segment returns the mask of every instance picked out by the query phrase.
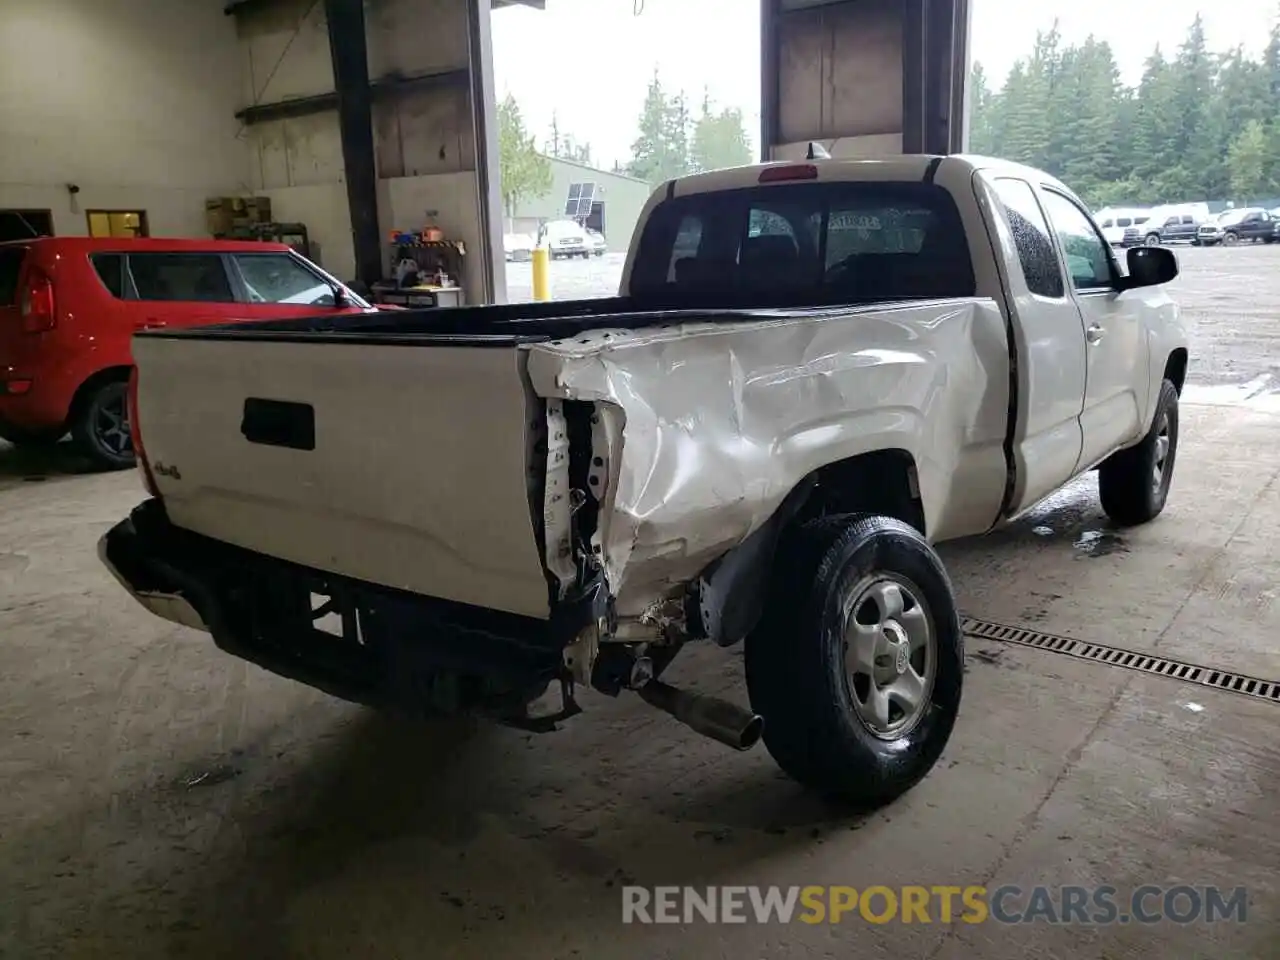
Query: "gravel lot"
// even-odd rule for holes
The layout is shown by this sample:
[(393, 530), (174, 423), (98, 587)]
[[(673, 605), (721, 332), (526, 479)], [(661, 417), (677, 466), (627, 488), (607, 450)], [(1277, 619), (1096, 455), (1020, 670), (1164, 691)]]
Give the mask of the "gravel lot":
[[(1191, 334), (1191, 357), (1188, 382), (1196, 387), (1199, 400), (1255, 403), (1280, 391), (1280, 245), (1252, 245), (1231, 249), (1176, 246), (1183, 273), (1170, 289), (1182, 306)], [(617, 292), (625, 255), (609, 254), (600, 259), (557, 261), (551, 265), (553, 299), (569, 299), (612, 296)], [(526, 263), (507, 264), (508, 288), (511, 302), (532, 299), (531, 267)]]

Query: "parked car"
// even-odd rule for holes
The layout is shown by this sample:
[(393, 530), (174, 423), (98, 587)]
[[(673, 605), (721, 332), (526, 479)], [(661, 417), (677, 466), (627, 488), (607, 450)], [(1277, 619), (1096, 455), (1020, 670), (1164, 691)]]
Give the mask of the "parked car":
[(16, 445), (51, 444), (70, 432), (78, 449), (101, 467), (122, 468), (135, 462), (124, 393), (132, 362), (129, 340), (137, 330), (176, 329), (214, 323), (313, 316), (320, 310), (337, 314), (373, 312), (369, 303), (284, 244), (244, 241), (59, 237), (0, 244), (0, 437)]
[(552, 260), (578, 256), (588, 259), (591, 255), (590, 242), (587, 233), (575, 220), (552, 220), (542, 226), (540, 233), (539, 242), (545, 244)]
[(1140, 242), (1140, 226), (1148, 220), (1145, 212), (1131, 209), (1105, 209), (1098, 214), (1097, 222), (1106, 240), (1113, 246), (1133, 246)]
[(535, 239), (527, 234), (518, 233), (504, 234), (504, 250), (506, 262), (525, 262), (530, 260), (532, 256), (532, 251), (536, 245)]
[(1198, 235), (1200, 224), (1193, 215), (1184, 213), (1153, 217), (1147, 224), (1143, 236), (1143, 243), (1148, 246), (1153, 246), (1178, 242), (1187, 242), (1199, 245)]
[[(644, 208), (616, 298), (427, 311), (390, 320), (297, 320), (139, 334), (132, 425), (149, 499), (103, 537), (99, 555), (127, 590), (156, 615), (209, 631), (223, 650), (352, 701), (424, 712), (473, 711), (541, 732), (580, 712), (575, 687), (636, 694), (702, 733), (742, 750), (761, 738), (780, 766), (804, 784), (862, 807), (888, 803), (923, 778), (943, 751), (957, 718), (964, 679), (963, 633), (951, 584), (931, 543), (990, 531), (1096, 465), (1102, 508), (1120, 525), (1151, 521), (1166, 505), (1178, 447), (1179, 395), (1188, 362), (1187, 334), (1163, 285), (1178, 274), (1176, 255), (1161, 247), (1128, 250), (1126, 273), (1079, 199), (1051, 176), (1022, 166), (975, 158), (905, 156), (873, 161), (827, 159), (716, 170), (664, 183)], [(666, 684), (662, 673), (687, 641), (723, 646), (743, 642), (749, 709)]]
[(1222, 213), (1215, 219), (1201, 225), (1198, 230), (1197, 237), (1201, 244), (1208, 246), (1219, 244), (1230, 246), (1242, 241), (1270, 243), (1274, 241), (1276, 221), (1267, 210), (1260, 208), (1236, 208)]
[(595, 230), (587, 229), (586, 232), (590, 246), (591, 252), (594, 256), (601, 257), (607, 252), (607, 242), (605, 238), (602, 234)]

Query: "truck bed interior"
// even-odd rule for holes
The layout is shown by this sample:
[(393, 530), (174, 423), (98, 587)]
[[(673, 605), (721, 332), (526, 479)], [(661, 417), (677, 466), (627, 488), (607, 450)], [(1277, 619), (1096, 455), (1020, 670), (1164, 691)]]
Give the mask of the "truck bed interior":
[(698, 295), (626, 297), (384, 312), (361, 315), (335, 315), (222, 324), (194, 328), (150, 330), (137, 335), (156, 338), (363, 343), (454, 344), (503, 346), (567, 338), (593, 330), (651, 328), (679, 324), (727, 322), (754, 322), (834, 312), (868, 312), (888, 309), (907, 300), (867, 302), (814, 302), (797, 305), (795, 295), (780, 291), (777, 295)]

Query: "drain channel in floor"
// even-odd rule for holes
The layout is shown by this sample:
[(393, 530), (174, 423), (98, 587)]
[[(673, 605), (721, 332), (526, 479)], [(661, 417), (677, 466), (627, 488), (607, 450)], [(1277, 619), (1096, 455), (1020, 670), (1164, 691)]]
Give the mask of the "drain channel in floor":
[(1265, 680), (1223, 670), (1120, 648), (967, 617), (962, 619), (962, 628), (966, 637), (1020, 645), (1094, 662), (1139, 671), (1225, 691), (1280, 705), (1280, 682)]

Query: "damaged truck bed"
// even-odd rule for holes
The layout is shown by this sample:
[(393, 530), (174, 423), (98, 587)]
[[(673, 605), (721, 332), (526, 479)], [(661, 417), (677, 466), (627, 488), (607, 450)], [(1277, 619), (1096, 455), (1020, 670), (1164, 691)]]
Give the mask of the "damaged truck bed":
[[(156, 615), (209, 631), (222, 649), (350, 700), (421, 712), (473, 710), (538, 730), (577, 712), (574, 686), (638, 694), (704, 733), (743, 749), (761, 736), (784, 768), (805, 783), (863, 804), (885, 803), (925, 775), (945, 743), (959, 709), (962, 645), (951, 587), (929, 542), (986, 531), (1100, 462), (1107, 509), (1130, 523), (1152, 518), (1163, 505), (1176, 449), (1176, 396), (1186, 352), (1175, 310), (1157, 286), (1177, 269), (1168, 250), (1132, 250), (1127, 274), (1104, 252), (1113, 313), (1143, 336), (1118, 340), (1110, 388), (1090, 411), (1089, 307), (1071, 286), (1078, 252), (1044, 234), (1062, 289), (1061, 305), (1043, 309), (1029, 293), (1016, 238), (1026, 212), (1003, 200), (999, 180), (1017, 179), (1030, 192), (1064, 189), (1023, 168), (905, 157), (886, 166), (827, 160), (719, 172), (674, 183), (649, 201), (617, 300), (417, 312), (150, 332), (135, 339), (131, 416), (138, 462), (153, 497), (102, 539), (101, 555), (123, 585)], [(668, 687), (659, 677), (685, 642), (745, 643), (752, 711)]]

